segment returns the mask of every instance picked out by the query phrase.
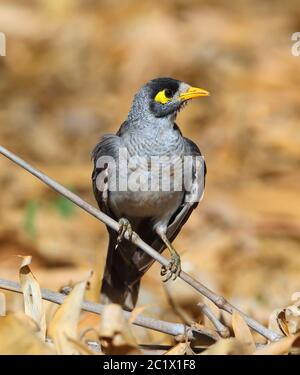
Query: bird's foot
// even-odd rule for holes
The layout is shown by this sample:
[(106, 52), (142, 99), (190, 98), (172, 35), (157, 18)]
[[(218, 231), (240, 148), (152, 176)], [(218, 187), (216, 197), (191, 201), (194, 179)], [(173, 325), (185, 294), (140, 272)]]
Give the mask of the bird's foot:
[(175, 280), (179, 275), (181, 271), (181, 260), (179, 255), (173, 247), (169, 248), (169, 249), (171, 253), (171, 258), (169, 263), (168, 266), (162, 266), (161, 271), (161, 276), (165, 277), (162, 282), (166, 282), (172, 278), (173, 275), (173, 280)]
[(124, 238), (127, 231), (129, 238), (131, 238), (133, 233), (132, 227), (129, 221), (125, 218), (121, 218), (118, 223), (119, 223), (119, 228), (117, 240), (117, 244), (120, 244)]

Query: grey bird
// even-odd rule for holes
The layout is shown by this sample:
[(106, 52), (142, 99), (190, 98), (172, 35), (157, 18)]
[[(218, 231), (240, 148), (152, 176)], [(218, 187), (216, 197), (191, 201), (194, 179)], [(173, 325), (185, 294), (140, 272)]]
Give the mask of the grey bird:
[[(171, 244), (203, 196), (206, 171), (206, 165), (196, 144), (183, 136), (175, 121), (178, 113), (190, 99), (210, 95), (207, 91), (171, 78), (157, 78), (146, 83), (136, 94), (127, 118), (115, 135), (111, 134), (104, 135), (93, 151), (92, 156), (94, 163), (92, 178), (94, 194), (100, 209), (120, 223), (120, 230), (118, 234), (108, 227), (109, 243), (101, 291), (101, 303), (117, 303), (127, 310), (132, 310), (137, 302), (141, 278), (154, 262), (151, 257), (123, 237), (127, 230), (129, 235), (134, 231), (147, 243), (160, 253), (167, 247), (171, 256), (169, 267), (162, 267), (161, 274), (166, 281), (179, 275), (181, 270), (180, 257)], [(175, 169), (170, 169), (170, 165), (182, 167), (186, 156), (191, 156), (191, 172), (187, 178), (183, 173), (175, 173)], [(159, 162), (156, 176), (159, 188), (152, 189), (146, 186), (153, 177), (153, 171), (149, 171), (153, 158), (158, 158)], [(127, 182), (126, 188), (119, 186), (122, 179), (128, 181), (138, 169), (139, 178), (145, 182), (131, 188)], [(170, 178), (169, 189), (162, 189), (162, 170), (168, 170)], [(174, 187), (178, 178), (189, 180), (179, 189)], [(127, 153), (128, 165), (122, 164), (120, 150)], [(133, 167), (128, 166), (134, 159)], [(195, 158), (203, 163), (197, 163)]]

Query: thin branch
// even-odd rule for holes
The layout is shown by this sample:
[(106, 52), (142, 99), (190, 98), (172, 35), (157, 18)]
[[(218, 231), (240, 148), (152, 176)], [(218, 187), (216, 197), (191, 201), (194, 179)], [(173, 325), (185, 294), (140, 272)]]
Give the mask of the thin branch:
[[(56, 191), (67, 198), (87, 212), (116, 231), (119, 229), (119, 224), (114, 220), (88, 203), (83, 200), (78, 196), (67, 189), (40, 171), (30, 165), (20, 158), (0, 145), (0, 153), (32, 174)], [(255, 320), (248, 316), (232, 305), (223, 297), (218, 295), (193, 278), (183, 271), (181, 271), (179, 277), (188, 284), (204, 296), (216, 304), (221, 309), (231, 314), (235, 311), (242, 315), (249, 326), (254, 330), (271, 341), (279, 340), (282, 336), (271, 330), (265, 327)], [(162, 265), (168, 267), (169, 261), (147, 244), (135, 233), (134, 233), (130, 239), (126, 231), (125, 237)]]
[(199, 302), (198, 305), (200, 308), (202, 312), (212, 323), (216, 329), (219, 334), (224, 338), (226, 338), (230, 336), (230, 332), (228, 328), (224, 325), (222, 323), (214, 314), (212, 310), (206, 305), (202, 302)]
[[(219, 335), (219, 338), (213, 330), (213, 338), (217, 341), (221, 337), (226, 338), (230, 336), (230, 332), (228, 328), (224, 325), (218, 319), (210, 308), (210, 307), (203, 303), (204, 302), (200, 302), (196, 305), (198, 305), (203, 314), (205, 314), (212, 323), (216, 329)], [(184, 324), (195, 327), (199, 327), (202, 326), (193, 321), (192, 317), (179, 306), (176, 303), (173, 297), (170, 292), (169, 288), (164, 284), (164, 291), (165, 289), (167, 299), (170, 305), (177, 316), (181, 319)], [(212, 330), (208, 330), (209, 333)]]
[[(191, 340), (199, 338), (199, 335), (205, 335), (211, 337), (211, 335), (207, 335), (205, 330), (201, 330), (194, 328), (192, 328), (184, 324), (179, 323), (175, 323), (154, 319), (140, 314), (133, 320), (132, 324), (164, 333), (175, 337), (180, 336), (184, 336)], [(56, 292), (43, 288), (41, 288), (42, 299), (61, 305), (64, 301), (67, 296), (65, 294)], [(22, 291), (19, 283), (12, 281), (4, 279), (0, 279), (0, 289), (16, 292), (22, 294)], [(100, 315), (101, 315), (105, 306), (101, 304), (97, 304), (89, 301), (84, 301), (82, 305), (82, 310)], [(130, 319), (132, 313), (124, 310), (124, 314), (127, 319)]]
[(164, 291), (165, 289), (167, 299), (174, 312), (182, 321), (185, 325), (190, 326), (199, 330), (207, 336), (211, 337), (214, 341), (218, 341), (220, 337), (219, 336), (215, 331), (198, 324), (193, 321), (192, 317), (179, 306), (177, 305), (172, 296), (167, 286), (165, 284), (164, 286)]

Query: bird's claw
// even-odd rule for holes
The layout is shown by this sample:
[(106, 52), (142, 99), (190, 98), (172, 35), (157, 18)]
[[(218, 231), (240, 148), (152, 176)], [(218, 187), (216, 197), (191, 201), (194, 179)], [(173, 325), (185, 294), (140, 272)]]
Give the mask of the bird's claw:
[(118, 223), (119, 223), (119, 228), (117, 240), (117, 244), (120, 244), (124, 238), (126, 231), (128, 234), (129, 238), (131, 238), (133, 233), (133, 231), (130, 222), (125, 218), (121, 218)]
[(169, 266), (162, 266), (161, 271), (161, 276), (164, 277), (163, 282), (166, 282), (172, 278), (173, 275), (173, 280), (175, 280), (179, 275), (181, 271), (181, 263), (180, 256), (176, 253), (175, 253), (171, 255), (171, 259), (168, 265)]

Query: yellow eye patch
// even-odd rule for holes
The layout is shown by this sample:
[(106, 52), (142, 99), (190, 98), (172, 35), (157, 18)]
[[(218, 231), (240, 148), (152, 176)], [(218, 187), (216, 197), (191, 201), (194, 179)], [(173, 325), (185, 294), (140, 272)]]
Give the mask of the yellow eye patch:
[(172, 93), (170, 96), (170, 90), (166, 89), (163, 90), (158, 92), (155, 97), (154, 100), (159, 103), (164, 104), (171, 100), (172, 96)]

